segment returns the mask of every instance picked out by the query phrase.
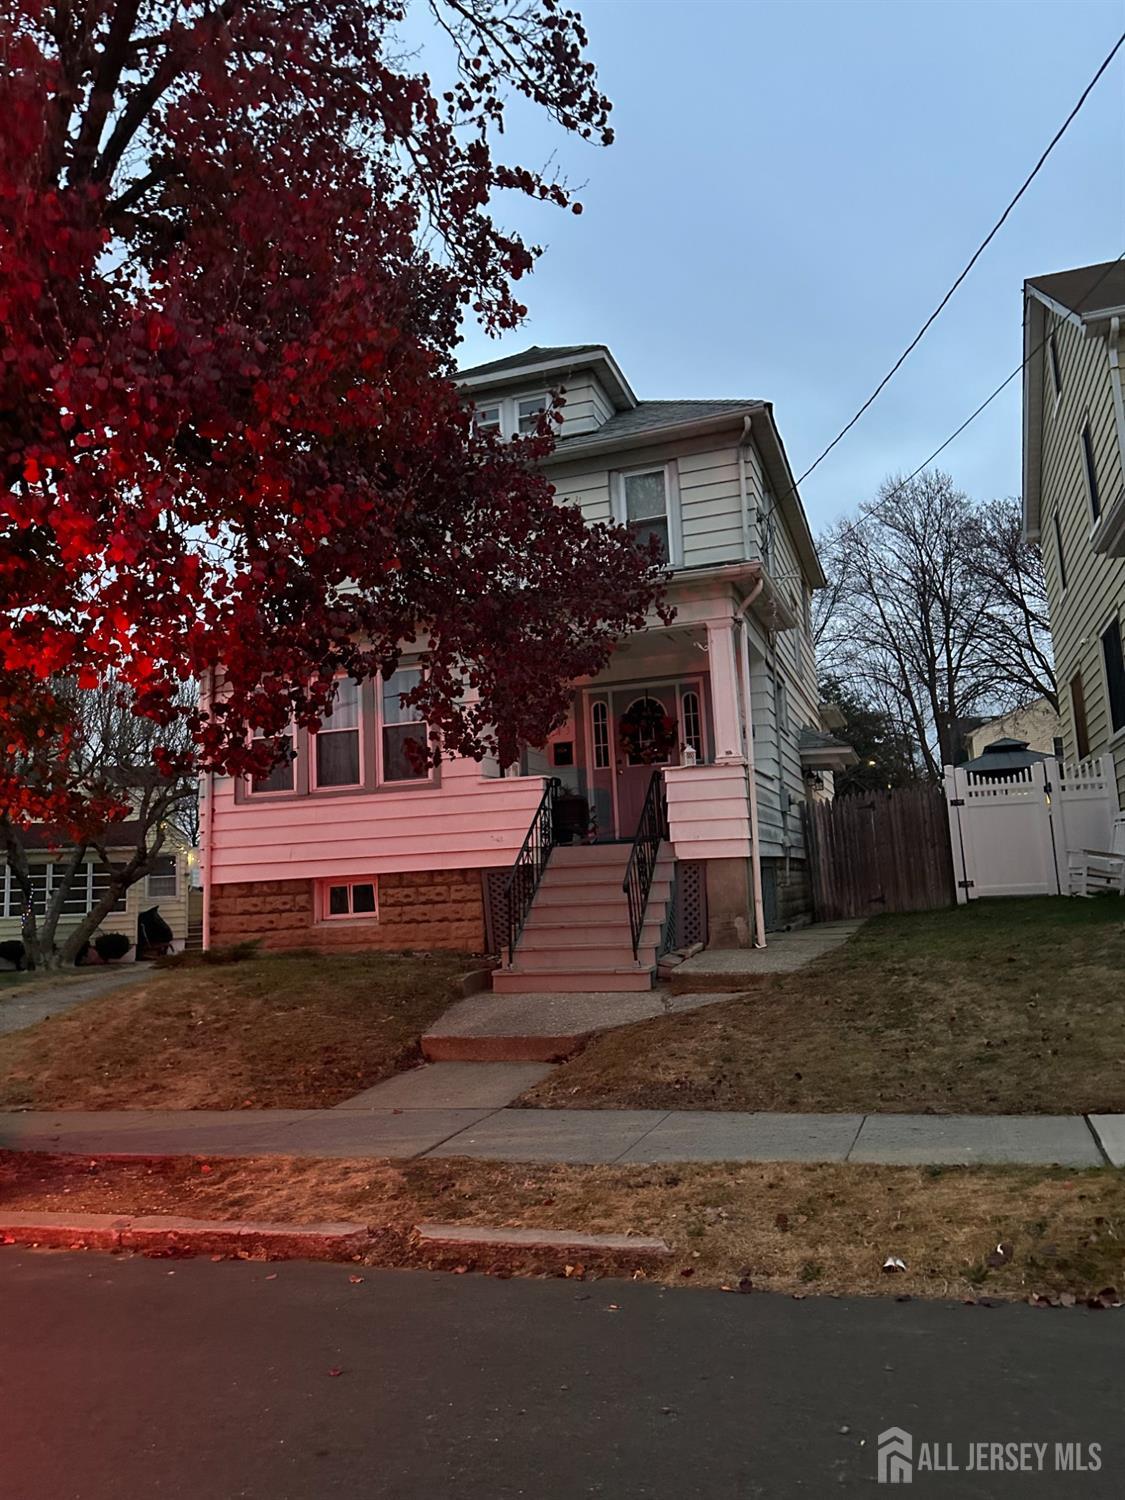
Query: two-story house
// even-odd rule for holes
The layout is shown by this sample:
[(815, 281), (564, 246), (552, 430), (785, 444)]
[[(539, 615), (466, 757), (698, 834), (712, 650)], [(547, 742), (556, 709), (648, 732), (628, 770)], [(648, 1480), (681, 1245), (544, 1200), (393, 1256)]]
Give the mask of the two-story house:
[(764, 940), (764, 932), (808, 907), (800, 803), (830, 786), (832, 769), (855, 757), (821, 725), (810, 619), (811, 593), (825, 581), (769, 403), (757, 400), (639, 401), (607, 347), (534, 348), (460, 373), (478, 422), (508, 435), (531, 428), (553, 389), (566, 395), (557, 447), (546, 462), (560, 504), (578, 505), (591, 521), (614, 517), (643, 539), (657, 535), (673, 570), (668, 594), (676, 616), (621, 641), (600, 677), (575, 683), (570, 715), (543, 746), (529, 746), (514, 767), (452, 759), (422, 777), (398, 748), (410, 715), (399, 700), (425, 669), (424, 653), (385, 682), (349, 685), (322, 732), (297, 739), (295, 760), (255, 786), (217, 778), (204, 811), (209, 943), (256, 937), (273, 947), (504, 950), (507, 962), (495, 985), (512, 990), (612, 990), (648, 987), (661, 948), (693, 938), (728, 947)]
[(1125, 410), (1121, 366), (1125, 316), (1125, 261), (1116, 261), (1028, 279), (1024, 286), (1023, 498), (1025, 535), (1040, 545), (1044, 558), (1066, 759), (1111, 755), (1115, 763), (1119, 798), (1125, 806)]

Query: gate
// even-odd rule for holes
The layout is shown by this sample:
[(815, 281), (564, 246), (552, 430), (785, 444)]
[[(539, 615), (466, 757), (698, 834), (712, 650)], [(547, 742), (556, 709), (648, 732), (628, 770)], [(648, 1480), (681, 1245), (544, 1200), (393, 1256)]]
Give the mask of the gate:
[(822, 921), (892, 912), (924, 910), (953, 904), (955, 896), (945, 801), (940, 786), (920, 785), (804, 804), (803, 815), (815, 916)]
[(1101, 757), (1069, 768), (1054, 760), (1040, 761), (1005, 777), (988, 778), (959, 768), (946, 768), (945, 783), (958, 903), (990, 896), (1022, 896), (1067, 894), (1068, 850), (1107, 847), (1118, 805), (1111, 764), (1108, 773)]

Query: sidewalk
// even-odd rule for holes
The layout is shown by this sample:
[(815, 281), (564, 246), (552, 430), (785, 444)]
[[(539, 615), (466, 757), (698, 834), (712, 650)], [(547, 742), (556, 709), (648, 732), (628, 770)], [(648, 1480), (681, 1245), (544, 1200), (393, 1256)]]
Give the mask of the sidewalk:
[(526, 1110), (484, 1105), (474, 1108), (444, 1107), (372, 1108), (355, 1101), (331, 1110), (25, 1112), (0, 1112), (0, 1149), (91, 1154), (238, 1156), (285, 1155), (349, 1158), (467, 1157), (487, 1160), (585, 1164), (732, 1161), (850, 1162), (923, 1165), (1018, 1164), (1078, 1167), (1125, 1166), (1125, 1116), (985, 1116), (839, 1115), (593, 1110)]

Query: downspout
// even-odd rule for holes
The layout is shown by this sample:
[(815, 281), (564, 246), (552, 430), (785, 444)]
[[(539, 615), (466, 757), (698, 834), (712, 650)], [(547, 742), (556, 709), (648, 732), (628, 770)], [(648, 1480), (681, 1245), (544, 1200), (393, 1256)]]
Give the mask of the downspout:
[(757, 788), (753, 736), (749, 629), (746, 612), (759, 596), (764, 586), (764, 577), (760, 575), (750, 592), (743, 601), (739, 609), (741, 644), (741, 671), (744, 706), (743, 725), (743, 738), (750, 817), (751, 847), (751, 873), (754, 914), (754, 948), (767, 947), (765, 934)]
[(1123, 479), (1125, 479), (1125, 399), (1123, 395), (1119, 343), (1121, 328), (1120, 316), (1113, 316), (1110, 321), (1107, 343), (1116, 426)]
[[(202, 853), (203, 875), (202, 947), (205, 952), (210, 949), (211, 925), (211, 904), (213, 831), (214, 827), (214, 771), (209, 767), (206, 773), (205, 815), (206, 819)], [(207, 674), (208, 688), (207, 701), (209, 713), (214, 694), (215, 675), (213, 667)]]
[(785, 862), (785, 877), (788, 881), (790, 872), (789, 805), (789, 794), (785, 784), (781, 729), (778, 711), (779, 698), (778, 691), (777, 644), (776, 632), (771, 639), (772, 652), (772, 663), (771, 670), (774, 708), (775, 738), (775, 749), (777, 768), (778, 801), (782, 824), (782, 844)]

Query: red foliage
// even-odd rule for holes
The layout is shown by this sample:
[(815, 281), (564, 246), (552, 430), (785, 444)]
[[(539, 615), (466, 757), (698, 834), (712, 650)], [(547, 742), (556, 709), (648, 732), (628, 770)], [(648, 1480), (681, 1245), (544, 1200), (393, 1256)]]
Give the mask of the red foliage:
[[(447, 753), (512, 755), (519, 740), (540, 741), (564, 709), (570, 680), (601, 669), (616, 636), (638, 625), (658, 595), (659, 569), (616, 528), (586, 527), (576, 509), (556, 505), (533, 462), (551, 447), (550, 426), (515, 444), (476, 432), (450, 374), (459, 318), (466, 304), (492, 329), (512, 327), (524, 312), (511, 291), (536, 254), (490, 221), (488, 199), (501, 186), (577, 209), (564, 186), (492, 158), (504, 89), (517, 87), (571, 130), (608, 141), (607, 116), (576, 16), (545, 0), (508, 31), (499, 0), (436, 0), (436, 12), (459, 48), (459, 81), (439, 98), (426, 77), (396, 70), (386, 53), (400, 8), (384, 0), (263, 0), (224, 6), (97, 0), (80, 7), (6, 0), (0, 100), (0, 725), (10, 763), (26, 761), (60, 674), (90, 686), (114, 672), (141, 712), (163, 724), (182, 715), (181, 682), (222, 667), (221, 699), (191, 712), (197, 764), (237, 773), (262, 764), (247, 735), (319, 720), (337, 673), (391, 672), (405, 643), (424, 647), (428, 672), (417, 697)], [(0, 784), (0, 809), (40, 818), (53, 794), (19, 774)]]

